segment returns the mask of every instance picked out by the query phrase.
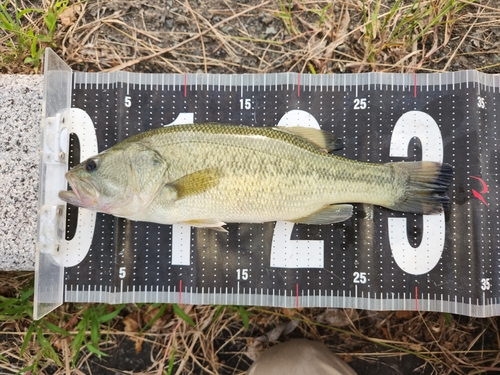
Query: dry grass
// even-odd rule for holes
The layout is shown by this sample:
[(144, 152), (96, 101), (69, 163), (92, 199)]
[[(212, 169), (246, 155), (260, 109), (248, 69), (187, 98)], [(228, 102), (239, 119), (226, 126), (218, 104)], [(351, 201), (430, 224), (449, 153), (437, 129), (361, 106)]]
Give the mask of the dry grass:
[[(310, 0), (297, 1), (277, 0), (236, 2), (227, 0), (171, 1), (102, 1), (71, 2), (58, 16), (58, 26), (53, 35), (53, 46), (73, 69), (87, 71), (195, 72), (226, 73), (293, 71), (319, 73), (376, 71), (406, 72), (475, 69), (495, 73), (500, 72), (500, 5), (498, 1), (472, 2), (462, 0), (382, 1), (343, 0), (333, 2)], [(120, 368), (122, 374), (239, 374), (244, 372), (262, 349), (276, 341), (294, 337), (304, 337), (325, 342), (356, 368), (377, 368), (385, 373), (413, 357), (420, 358), (421, 374), (473, 374), (500, 370), (499, 361), (500, 338), (497, 318), (477, 319), (439, 313), (373, 312), (356, 310), (302, 309), (295, 310), (206, 306), (182, 306), (183, 311), (196, 323), (194, 327), (170, 308), (146, 305), (125, 305), (113, 319), (101, 322), (98, 318), (114, 311), (115, 307), (65, 304), (46, 320), (67, 333), (56, 331), (47, 324), (29, 334), (34, 324), (30, 318), (30, 301), (17, 308), (18, 315), (6, 315), (10, 305), (0, 304), (0, 374), (13, 374), (38, 362), (38, 374), (107, 374), (105, 368)], [(20, 35), (15, 30), (2, 29), (0, 33), (0, 70), (9, 73), (33, 73), (33, 63), (23, 63), (32, 51), (16, 47)], [(45, 12), (28, 12), (18, 22), (24, 31), (31, 27), (34, 35), (49, 35), (43, 16), (56, 3), (47, 1), (30, 3), (20, 0), (19, 9), (39, 9)], [(14, 299), (30, 286), (31, 274), (0, 274), (0, 303), (7, 298)], [(138, 371), (126, 366), (131, 357), (145, 360)], [(4, 7), (12, 14), (15, 1), (3, 0)], [(92, 353), (93, 348), (113, 355), (109, 358)], [(36, 41), (35, 48), (41, 48), (52, 43)], [(129, 348), (138, 354), (123, 353), (123, 348)], [(56, 357), (50, 357), (48, 342)]]
[[(499, 370), (499, 341), (497, 319), (474, 319), (438, 313), (396, 312), (376, 312), (334, 309), (283, 309), (247, 308), (249, 316), (247, 331), (239, 309), (230, 307), (183, 305), (182, 310), (195, 322), (193, 327), (167, 307), (158, 317), (159, 307), (148, 305), (126, 305), (115, 319), (100, 325), (99, 350), (112, 356), (99, 359), (83, 346), (79, 351), (78, 360), (72, 365), (76, 352), (71, 343), (79, 333), (77, 324), (94, 305), (76, 306), (67, 304), (50, 316), (49, 321), (69, 331), (69, 337), (46, 330), (45, 337), (55, 349), (60, 363), (46, 357), (40, 362), (36, 374), (107, 374), (105, 368), (125, 374), (242, 374), (263, 349), (276, 342), (290, 338), (303, 337), (324, 342), (362, 374), (386, 368), (385, 373), (405, 373), (403, 364), (413, 358), (412, 362), (425, 374), (475, 374)], [(0, 336), (0, 373), (13, 374), (34, 362), (40, 349), (39, 341), (34, 336), (21, 357), (19, 354), (30, 322), (26, 320), (11, 321), (6, 320), (1, 323), (3, 332)], [(88, 342), (93, 334), (90, 329), (84, 332)], [(400, 372), (389, 372), (391, 367), (401, 366)], [(129, 364), (135, 357), (136, 370)], [(108, 311), (114, 310), (110, 305)]]
[[(244, 1), (207, 0), (189, 1), (180, 0), (139, 2), (128, 0), (124, 1), (97, 1), (71, 2), (59, 15), (59, 23), (53, 37), (55, 49), (74, 70), (97, 71), (127, 70), (146, 72), (205, 72), (222, 73), (294, 71), (318, 73), (377, 71), (407, 72), (476, 69), (491, 72), (500, 72), (498, 33), (500, 7), (497, 0), (478, 2), (470, 0), (343, 0), (334, 2), (311, 0), (294, 1), (290, 0)], [(20, 22), (34, 29), (37, 36), (49, 33), (41, 20), (43, 14), (27, 13)], [(5, 30), (0, 38), (4, 41), (0, 54), (6, 58), (12, 51), (5, 42), (16, 43), (16, 32)], [(54, 2), (36, 6), (21, 2), (19, 8), (53, 9)], [(3, 71), (27, 71), (29, 66), (3, 64)]]

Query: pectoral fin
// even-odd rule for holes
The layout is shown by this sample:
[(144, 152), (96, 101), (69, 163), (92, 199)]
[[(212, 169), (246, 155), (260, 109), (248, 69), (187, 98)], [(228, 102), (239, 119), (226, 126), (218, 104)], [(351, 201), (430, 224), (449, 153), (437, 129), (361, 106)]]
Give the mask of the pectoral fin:
[(220, 177), (219, 169), (213, 168), (209, 168), (192, 173), (182, 177), (166, 185), (176, 192), (176, 200), (182, 199), (186, 197), (202, 193), (218, 184)]
[(284, 132), (290, 133), (301, 137), (306, 139), (320, 148), (328, 152), (337, 151), (343, 149), (343, 143), (341, 139), (339, 139), (329, 132), (314, 128), (298, 126), (293, 127), (275, 127), (275, 129)]
[(297, 223), (319, 225), (341, 222), (347, 220), (352, 216), (352, 212), (353, 206), (349, 204), (338, 204), (326, 206), (319, 210), (305, 217), (300, 218), (296, 219), (290, 221)]
[(206, 219), (204, 220), (191, 220), (180, 223), (182, 224), (189, 225), (195, 227), (212, 229), (221, 232), (229, 232), (224, 228), (222, 226), (227, 224), (221, 221), (211, 220)]

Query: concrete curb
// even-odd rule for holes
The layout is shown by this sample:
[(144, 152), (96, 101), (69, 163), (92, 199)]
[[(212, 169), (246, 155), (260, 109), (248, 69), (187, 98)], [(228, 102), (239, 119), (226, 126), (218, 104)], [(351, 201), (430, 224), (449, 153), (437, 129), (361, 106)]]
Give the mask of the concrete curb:
[(40, 127), (42, 112), (43, 86), (43, 75), (0, 75), (0, 230), (0, 271), (28, 270), (33, 271), (35, 264), (35, 247), (37, 232), (37, 214), (39, 174)]

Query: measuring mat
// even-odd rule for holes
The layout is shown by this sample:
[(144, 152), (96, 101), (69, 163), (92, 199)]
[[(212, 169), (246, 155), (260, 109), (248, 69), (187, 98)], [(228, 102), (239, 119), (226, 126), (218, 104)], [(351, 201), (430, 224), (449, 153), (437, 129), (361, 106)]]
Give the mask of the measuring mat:
[[(74, 73), (49, 49), (46, 58), (40, 198), (39, 238), (36, 269), (35, 318), (39, 318), (63, 302), (137, 303), (141, 302), (308, 307), (356, 308), (364, 309), (440, 311), (480, 317), (500, 315), (500, 194), (500, 127), (500, 77), (469, 71), (434, 74), (393, 74), (375, 73), (316, 75), (291, 73), (243, 75), (104, 73)], [(65, 205), (56, 194), (69, 188), (63, 174), (74, 165), (137, 133), (163, 126), (207, 122), (256, 126), (306, 126), (327, 130), (343, 140), (344, 149), (334, 153), (352, 159), (373, 162), (429, 160), (452, 165), (455, 175), (448, 191), (450, 204), (442, 215), (420, 215), (395, 212), (376, 206), (355, 204), (353, 217), (344, 222), (327, 225), (309, 225), (284, 222), (226, 225), (227, 233), (181, 225), (163, 225), (130, 221)]]

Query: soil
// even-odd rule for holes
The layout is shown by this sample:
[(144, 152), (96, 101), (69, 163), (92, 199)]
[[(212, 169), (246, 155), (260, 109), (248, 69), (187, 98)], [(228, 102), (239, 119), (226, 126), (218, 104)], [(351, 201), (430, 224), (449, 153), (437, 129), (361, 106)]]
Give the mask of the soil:
[[(262, 73), (292, 71), (318, 73), (335, 73), (373, 71), (432, 71), (476, 69), (491, 73), (500, 73), (500, 27), (483, 27), (492, 24), (492, 9), (499, 9), (500, 0), (492, 0), (482, 6), (467, 6), (433, 25), (431, 15), (421, 20), (422, 37), (412, 43), (407, 41), (411, 33), (397, 36), (399, 20), (403, 29), (415, 25), (402, 23), (400, 17), (407, 16), (408, 3), (398, 2), (401, 14), (389, 17), (393, 1), (384, 2), (379, 8), (380, 20), (388, 25), (380, 25), (370, 34), (364, 23), (363, 2), (355, 0), (347, 2), (341, 1), (332, 3), (317, 1), (306, 2), (245, 0), (234, 1), (204, 0), (184, 2), (173, 0), (152, 0), (147, 2), (128, 1), (90, 2), (70, 8), (75, 21), (62, 23), (68, 32), (63, 41), (62, 56), (75, 70), (96, 71), (120, 69), (143, 72), (177, 72), (240, 73), (257, 72)], [(413, 36), (421, 31), (416, 26)], [(374, 36), (371, 42), (367, 41), (367, 36)]]

